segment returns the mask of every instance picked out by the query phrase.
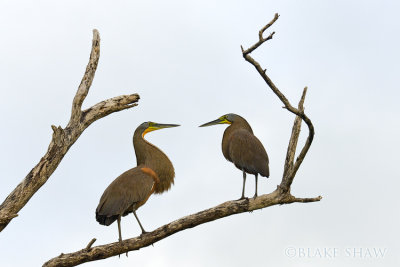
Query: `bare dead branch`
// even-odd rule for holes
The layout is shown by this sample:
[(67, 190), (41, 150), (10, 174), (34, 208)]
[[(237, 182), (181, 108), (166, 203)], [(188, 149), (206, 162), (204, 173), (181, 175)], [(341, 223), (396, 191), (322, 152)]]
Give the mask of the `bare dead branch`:
[[(300, 117), (307, 125), (309, 130), (309, 134), (305, 144), (300, 153), (294, 164), (293, 168), (284, 170), (285, 177), (288, 176), (288, 179), (284, 178), (282, 180), (280, 188), (285, 193), (289, 191), (292, 182), (300, 166), (303, 161), (306, 154), (311, 145), (314, 135), (314, 129), (313, 125), (311, 121), (304, 112), (301, 108), (297, 109), (293, 107), (285, 96), (281, 92), (272, 81), (258, 62), (251, 57), (250, 53), (260, 46), (263, 43), (267, 40), (272, 39), (273, 35), (272, 33), (267, 39), (262, 37), (263, 32), (271, 26), (279, 18), (279, 14), (275, 14), (274, 19), (260, 30), (259, 34), (259, 38), (258, 42), (245, 51), (242, 47), (242, 54), (245, 60), (254, 66), (258, 72), (267, 84), (271, 89), (278, 97), (285, 106), (285, 108), (294, 114)], [(290, 168), (291, 164), (290, 161), (284, 165)], [(293, 139), (293, 146), (298, 140)], [(294, 125), (295, 131), (299, 126)], [(290, 143), (288, 149), (292, 149)], [(305, 91), (303, 95), (305, 98)], [(288, 151), (289, 155), (292, 153)]]
[(12, 219), (18, 216), (18, 214), (13, 214), (9, 215), (0, 217), (0, 224), (3, 224), (8, 222)]
[(294, 197), (293, 202), (306, 203), (314, 202), (319, 201), (322, 199), (322, 196), (317, 196), (319, 197), (311, 198), (295, 198)]
[(89, 250), (95, 242), (96, 240), (96, 238), (93, 238), (88, 244), (85, 249), (85, 250)]
[[(300, 120), (300, 116), (296, 116), (295, 123), (298, 123), (297, 128), (298, 126), (298, 134), (293, 138), (297, 139), (292, 143), (294, 144), (289, 144), (288, 151), (291, 150), (291, 159), (290, 170), (286, 172), (283, 177), (282, 181), (281, 186), (284, 190), (289, 190), (295, 176), (311, 145), (313, 139), (314, 133), (314, 129), (312, 123), (309, 135), (303, 148), (295, 162), (294, 163), (294, 158), (297, 145), (297, 141), (299, 136), (300, 130), (301, 121)], [(300, 101), (298, 105), (298, 109), (304, 114), (304, 108), (303, 106), (307, 90), (307, 87), (305, 87)], [(294, 145), (294, 150), (293, 148)]]
[[(293, 173), (293, 169), (294, 161), (297, 145), (297, 144), (301, 129), (301, 121), (302, 121), (300, 116), (296, 116), (295, 119), (292, 129), (292, 132), (288, 147), (287, 152), (284, 168), (284, 171), (282, 179), (282, 187), (285, 185), (291, 185), (292, 181), (287, 180), (295, 177), (287, 174), (289, 174)], [(298, 109), (302, 112), (304, 112), (303, 104), (304, 104), (306, 94), (307, 90), (306, 86), (303, 91), (303, 93), (298, 105)]]
[(71, 117), (71, 121), (76, 121), (77, 118), (80, 117), (82, 104), (86, 97), (88, 93), (92, 83), (97, 67), (100, 55), (100, 39), (99, 32), (94, 28), (93, 33), (92, 48), (88, 65), (87, 65), (85, 73), (78, 88), (77, 92), (73, 100), (72, 106)]
[(312, 143), (314, 135), (314, 129), (312, 124), (310, 120), (309, 119), (309, 123), (306, 124), (309, 126), (309, 135), (307, 138), (306, 142), (301, 151), (299, 155), (296, 160), (291, 177), (292, 182), (295, 176), (309, 149)]
[(298, 107), (300, 111), (304, 112), (304, 107), (303, 107), (305, 99), (305, 98), (307, 91), (308, 87), (306, 86), (303, 90), (303, 92), (301, 98), (299, 102)]
[(229, 201), (212, 208), (190, 215), (181, 218), (158, 228), (153, 231), (134, 238), (124, 240), (120, 243), (118, 242), (94, 247), (89, 250), (84, 249), (71, 253), (63, 254), (50, 260), (43, 265), (44, 267), (59, 266), (67, 267), (68, 266), (75, 266), (87, 262), (106, 258), (122, 254), (131, 251), (141, 249), (159, 241), (169, 236), (189, 228), (192, 228), (205, 223), (219, 219), (236, 214), (253, 211), (275, 205), (282, 204), (286, 204), (296, 202), (306, 202), (319, 201), (321, 198), (307, 199), (308, 201), (294, 197), (288, 194), (282, 195), (278, 189), (271, 193), (259, 196), (255, 200), (254, 198), (234, 201)]
[(243, 55), (246, 55), (252, 52), (265, 42), (273, 38), (273, 34), (274, 36), (275, 32), (273, 32), (266, 38), (263, 37), (264, 32), (271, 26), (272, 26), (279, 17), (278, 13), (275, 13), (275, 14), (274, 18), (259, 31), (259, 39), (257, 43), (256, 43), (248, 49), (246, 50), (245, 51), (241, 45), (241, 47)]
[(102, 101), (87, 109), (82, 112), (82, 123), (85, 127), (89, 126), (92, 122), (102, 118), (114, 112), (116, 112), (131, 108), (137, 105), (136, 101), (140, 98), (138, 94), (133, 94), (131, 95), (123, 95)]
[(136, 106), (139, 99), (137, 94), (118, 96), (101, 102), (89, 108), (82, 112), (81, 107), (84, 100), (87, 95), (95, 74), (100, 54), (100, 38), (97, 30), (93, 30), (93, 36), (92, 47), (89, 61), (86, 70), (73, 101), (70, 121), (66, 127), (56, 126), (52, 125), (53, 135), (46, 154), (41, 158), (39, 162), (29, 173), (25, 178), (8, 196), (0, 206), (0, 232), (5, 228), (12, 219), (16, 217), (18, 213), (26, 204), (30, 199), (46, 182), (57, 167), (69, 149), (75, 142), (86, 128), (93, 122), (110, 114)]

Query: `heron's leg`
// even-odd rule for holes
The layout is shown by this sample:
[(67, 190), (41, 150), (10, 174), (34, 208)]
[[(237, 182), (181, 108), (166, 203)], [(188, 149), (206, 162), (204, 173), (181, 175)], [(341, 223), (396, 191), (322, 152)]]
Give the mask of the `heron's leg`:
[(119, 215), (117, 221), (118, 225), (119, 237), (119, 242), (122, 242), (121, 228), (120, 223), (121, 219), (121, 215)]
[(258, 184), (258, 173), (256, 173), (255, 176), (255, 193), (253, 197), (254, 199), (258, 196), (257, 192)]
[[(121, 219), (121, 215), (119, 215), (117, 219), (118, 227), (119, 237), (119, 241), (121, 244), (122, 240), (121, 229), (120, 223)], [(120, 259), (120, 254), (118, 255), (119, 257)]]
[(246, 177), (246, 173), (243, 169), (243, 182), (242, 195), (240, 199), (238, 200), (241, 200), (245, 198), (244, 196), (245, 188)]
[(136, 210), (134, 210), (133, 213), (136, 218), (137, 222), (138, 222), (140, 227), (142, 231), (142, 234), (147, 233), (144, 229), (140, 221), (139, 220), (139, 219), (136, 213)]

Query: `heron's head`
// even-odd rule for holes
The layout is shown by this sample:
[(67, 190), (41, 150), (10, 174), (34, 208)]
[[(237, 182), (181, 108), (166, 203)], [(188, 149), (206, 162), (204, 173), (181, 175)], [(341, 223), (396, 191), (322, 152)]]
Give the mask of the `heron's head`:
[(238, 115), (231, 113), (224, 115), (215, 120), (209, 122), (201, 125), (198, 127), (203, 127), (215, 125), (220, 124), (232, 124), (235, 120), (235, 119)]
[(140, 125), (139, 124), (138, 131), (139, 129), (142, 133), (142, 137), (143, 136), (149, 132), (161, 129), (168, 128), (177, 127), (181, 125), (173, 124), (164, 124), (148, 121), (150, 122), (145, 122)]

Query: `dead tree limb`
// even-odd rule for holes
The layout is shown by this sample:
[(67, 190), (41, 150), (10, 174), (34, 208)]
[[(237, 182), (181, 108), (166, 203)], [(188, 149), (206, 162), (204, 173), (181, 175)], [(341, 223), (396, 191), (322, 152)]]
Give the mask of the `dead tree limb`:
[[(283, 194), (290, 193), (290, 187), (296, 174), (310, 147), (314, 136), (314, 127), (311, 121), (304, 112), (303, 103), (304, 103), (307, 87), (305, 88), (297, 109), (292, 106), (288, 100), (275, 85), (260, 64), (249, 55), (253, 51), (265, 42), (272, 39), (275, 32), (273, 32), (266, 38), (262, 37), (264, 33), (280, 16), (276, 13), (273, 19), (259, 31), (259, 38), (258, 42), (245, 51), (241, 46), (243, 56), (249, 63), (253, 65), (267, 84), (283, 103), (285, 108), (297, 116), (292, 130), (292, 135), (290, 139), (284, 169), (283, 179), (280, 185)], [(294, 157), (296, 150), (298, 137), (299, 137), (301, 122), (297, 117), (301, 118), (307, 125), (309, 130), (309, 134), (305, 144), (295, 162)]]
[(46, 154), (41, 158), (39, 162), (28, 174), (25, 178), (8, 196), (0, 206), (0, 232), (7, 226), (12, 219), (18, 216), (18, 212), (23, 208), (30, 199), (47, 181), (51, 175), (58, 166), (65, 155), (82, 133), (91, 123), (112, 113), (131, 108), (137, 105), (139, 99), (139, 95), (135, 94), (119, 96), (105, 100), (85, 110), (81, 110), (82, 105), (88, 93), (93, 80), (100, 56), (100, 37), (97, 30), (93, 30), (93, 38), (90, 58), (86, 70), (73, 101), (70, 120), (66, 127), (56, 126), (52, 125), (53, 135)]
[(299, 199), (289, 195), (283, 195), (279, 193), (279, 190), (275, 190), (274, 192), (260, 196), (255, 199), (247, 199), (236, 201), (229, 201), (212, 208), (190, 215), (181, 218), (177, 220), (162, 226), (153, 231), (140, 236), (122, 241), (104, 245), (96, 246), (89, 249), (85, 248), (76, 252), (66, 254), (62, 254), (57, 257), (50, 260), (43, 265), (45, 267), (58, 267), (75, 266), (87, 262), (107, 258), (121, 254), (128, 251), (138, 250), (148, 246), (171, 235), (189, 228), (195, 227), (201, 224), (220, 219), (232, 215), (252, 211), (279, 204), (287, 204), (297, 202), (308, 202), (319, 201), (321, 197), (313, 199)]
[[(138, 250), (148, 246), (171, 235), (189, 228), (195, 227), (201, 224), (244, 212), (249, 212), (278, 204), (305, 203), (320, 201), (323, 197), (319, 196), (314, 198), (297, 198), (290, 194), (290, 187), (293, 181), (294, 177), (304, 158), (312, 142), (314, 134), (314, 129), (310, 119), (305, 115), (303, 106), (305, 99), (307, 88), (304, 88), (302, 96), (298, 104), (298, 109), (294, 108), (287, 99), (272, 82), (260, 65), (249, 54), (266, 41), (272, 39), (274, 32), (264, 39), (263, 34), (280, 16), (276, 13), (274, 19), (259, 31), (259, 41), (247, 50), (242, 49), (243, 57), (254, 66), (273, 91), (285, 105), (285, 108), (296, 115), (289, 144), (285, 161), (283, 176), (281, 183), (275, 191), (271, 193), (259, 196), (255, 199), (248, 199), (233, 201), (229, 201), (212, 208), (184, 217), (160, 227), (153, 231), (137, 237), (109, 244), (92, 247), (93, 240), (83, 249), (76, 252), (66, 254), (62, 254), (50, 260), (43, 265), (47, 267), (54, 266), (75, 266), (87, 262), (106, 258), (122, 254), (129, 251)], [(307, 140), (296, 161), (294, 160), (301, 127), (302, 119), (308, 125), (309, 133)]]

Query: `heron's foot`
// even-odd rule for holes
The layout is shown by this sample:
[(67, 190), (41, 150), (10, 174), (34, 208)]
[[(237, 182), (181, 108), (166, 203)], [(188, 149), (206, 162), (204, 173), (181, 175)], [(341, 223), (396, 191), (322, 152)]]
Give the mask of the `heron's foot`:
[(242, 198), (237, 199), (237, 201), (244, 200), (244, 199), (248, 200), (248, 198), (243, 196), (240, 197)]
[(255, 199), (259, 196), (258, 195), (256, 192), (253, 197), (253, 199)]
[[(122, 239), (120, 237), (118, 240), (120, 244), (122, 243)], [(119, 259), (120, 258), (120, 254), (118, 254)]]
[(148, 233), (147, 231), (143, 230), (142, 231), (142, 232), (140, 236), (141, 236)]
[(126, 252), (126, 257), (128, 257), (128, 252)]

